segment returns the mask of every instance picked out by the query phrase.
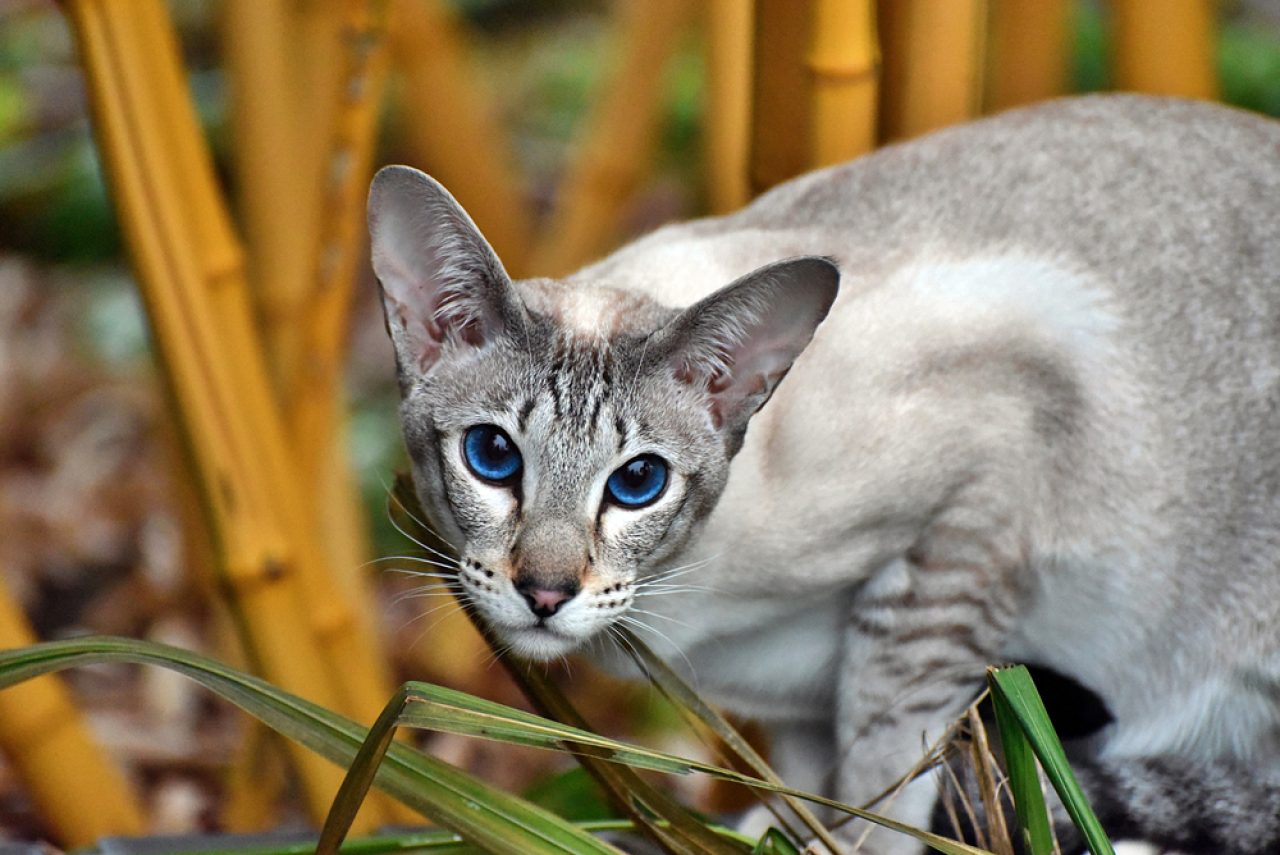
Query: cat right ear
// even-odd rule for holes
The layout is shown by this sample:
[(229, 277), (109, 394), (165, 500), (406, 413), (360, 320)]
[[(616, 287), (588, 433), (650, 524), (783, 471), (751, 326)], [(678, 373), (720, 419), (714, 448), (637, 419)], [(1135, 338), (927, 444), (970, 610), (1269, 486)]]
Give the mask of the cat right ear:
[(373, 178), (368, 201), (368, 218), (373, 268), (380, 283), (388, 330), (394, 345), (401, 373), (426, 373), (450, 349), (483, 347), (521, 324), (525, 311), (499, 259), (463, 208), (442, 185), (420, 171), (406, 166), (387, 166)]
[(830, 310), (837, 293), (840, 273), (834, 262), (824, 257), (799, 257), (762, 267), (685, 309), (660, 334), (660, 347), (665, 349), (677, 379), (706, 391), (713, 424), (740, 438), (750, 417), (766, 402)]

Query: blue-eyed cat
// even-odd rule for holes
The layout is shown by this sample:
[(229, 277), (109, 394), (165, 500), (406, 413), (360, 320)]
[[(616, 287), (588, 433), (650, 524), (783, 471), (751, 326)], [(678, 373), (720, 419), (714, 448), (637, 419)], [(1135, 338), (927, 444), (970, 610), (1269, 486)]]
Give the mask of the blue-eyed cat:
[[(921, 748), (971, 702), (990, 662), (1031, 661), (1068, 675), (1103, 699), (1114, 719), (1080, 755), (1117, 828), (1205, 853), (1280, 852), (1280, 572), (1280, 124), (1224, 107), (1131, 95), (1057, 101), (941, 132), (777, 187), (737, 214), (662, 228), (569, 278), (512, 281), (470, 219), (440, 184), (405, 166), (379, 172), (369, 198), (372, 253), (398, 363), (404, 433), (421, 502), (460, 557), (460, 585), (484, 618), (521, 655), (547, 659), (579, 648), (608, 660), (610, 626), (633, 621), (712, 698), (767, 725), (778, 770), (789, 783), (859, 804), (877, 795), (920, 759)], [(885, 809), (913, 825), (927, 824), (937, 795), (934, 780), (918, 778)], [(1217, 781), (1218, 819), (1179, 805), (1199, 779)], [(919, 851), (910, 839), (877, 829), (860, 851), (889, 855)]]

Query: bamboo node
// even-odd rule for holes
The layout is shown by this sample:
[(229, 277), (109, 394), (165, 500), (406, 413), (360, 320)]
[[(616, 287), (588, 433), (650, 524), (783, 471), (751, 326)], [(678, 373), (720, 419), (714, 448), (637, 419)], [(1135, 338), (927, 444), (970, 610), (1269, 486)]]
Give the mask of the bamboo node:
[(329, 171), (329, 181), (332, 188), (342, 188), (352, 168), (353, 157), (350, 149), (344, 149), (334, 153), (330, 160)]
[(287, 562), (277, 557), (270, 556), (263, 558), (252, 558), (237, 560), (228, 558), (226, 565), (226, 589), (234, 593), (235, 597), (243, 597), (246, 593), (258, 588), (283, 582), (289, 574), (290, 567)]

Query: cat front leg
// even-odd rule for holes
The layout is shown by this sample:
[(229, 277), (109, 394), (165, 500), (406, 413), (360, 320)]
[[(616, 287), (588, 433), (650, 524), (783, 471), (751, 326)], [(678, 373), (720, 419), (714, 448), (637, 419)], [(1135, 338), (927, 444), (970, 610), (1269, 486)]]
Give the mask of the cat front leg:
[[(853, 805), (869, 805), (911, 770), (982, 689), (986, 666), (996, 660), (1018, 597), (1006, 574), (990, 563), (954, 557), (940, 561), (936, 550), (923, 549), (887, 567), (867, 584), (855, 602), (846, 631), (844, 657), (838, 679), (836, 738), (838, 756), (834, 788), (837, 798)], [(926, 773), (875, 805), (875, 809), (914, 826), (928, 828), (938, 790), (933, 776)], [(904, 835), (856, 821), (841, 828), (840, 839), (853, 843), (868, 835), (859, 852), (880, 855), (915, 855), (923, 848)]]

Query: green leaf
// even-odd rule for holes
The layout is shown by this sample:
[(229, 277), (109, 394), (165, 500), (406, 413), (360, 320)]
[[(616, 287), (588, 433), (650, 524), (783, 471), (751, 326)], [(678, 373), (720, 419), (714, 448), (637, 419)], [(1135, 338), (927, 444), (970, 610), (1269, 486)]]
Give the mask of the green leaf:
[[(734, 757), (771, 784), (778, 785), (783, 783), (772, 768), (750, 745), (724, 716), (708, 704), (640, 638), (628, 629), (623, 628), (624, 645), (648, 680), (687, 718), (691, 718), (696, 730), (699, 724), (706, 727), (719, 738)], [(826, 828), (804, 804), (788, 794), (781, 799), (801, 820), (817, 839), (821, 840), (828, 848), (838, 852), (840, 848)]]
[[(988, 678), (1006, 755), (1012, 768), (1013, 759), (1009, 758), (1010, 744), (1029, 744), (1075, 825), (1084, 837), (1090, 851), (1096, 855), (1114, 855), (1114, 849), (1075, 777), (1028, 671), (1023, 665), (988, 669)], [(1022, 803), (1015, 788), (1015, 802), (1020, 820), (1024, 821)], [(1035, 788), (1042, 810), (1043, 804), (1037, 781)]]
[(521, 795), (528, 800), (574, 822), (596, 821), (616, 818), (616, 813), (595, 781), (578, 765), (564, 771), (535, 781)]
[[(683, 775), (696, 772), (770, 793), (784, 794), (835, 809), (908, 834), (942, 852), (971, 855), (982, 851), (908, 826), (875, 813), (718, 766), (684, 758), (600, 736), (589, 731), (449, 689), (424, 683), (407, 683), (379, 719), (379, 726), (393, 720), (396, 724), (545, 749), (566, 751), (610, 763)], [(390, 744), (390, 730), (374, 728), (367, 746), (372, 746), (370, 756)], [(365, 783), (372, 778), (368, 768), (357, 770), (354, 765), (347, 778), (350, 784), (358, 773)], [(359, 801), (349, 806), (352, 816)]]
[(776, 828), (769, 828), (752, 851), (752, 855), (801, 855), (800, 850), (792, 843), (788, 837)]
[(349, 767), (326, 817), (316, 849), (317, 855), (336, 855), (352, 824), (369, 789), (373, 784), (380, 766), (394, 736), (399, 717), (407, 698), (407, 687), (401, 687), (392, 696), (369, 731)]
[(1054, 839), (1048, 813), (1041, 790), (1037, 762), (1031, 746), (1007, 702), (993, 692), (993, 702), (997, 725), (1000, 732), (1011, 790), (1023, 845), (1034, 855), (1054, 855)]
[[(49, 642), (0, 653), (0, 688), (72, 666), (111, 662), (128, 662), (161, 666), (190, 677), (250, 713), (275, 730), (342, 766), (351, 763), (366, 736), (366, 729), (344, 717), (213, 660), (176, 648), (131, 639), (91, 637), (64, 641)], [(502, 792), (441, 761), (398, 744), (392, 745), (377, 773), (378, 787), (489, 853), (562, 855), (566, 852), (616, 855), (618, 851), (573, 825), (514, 796)]]

